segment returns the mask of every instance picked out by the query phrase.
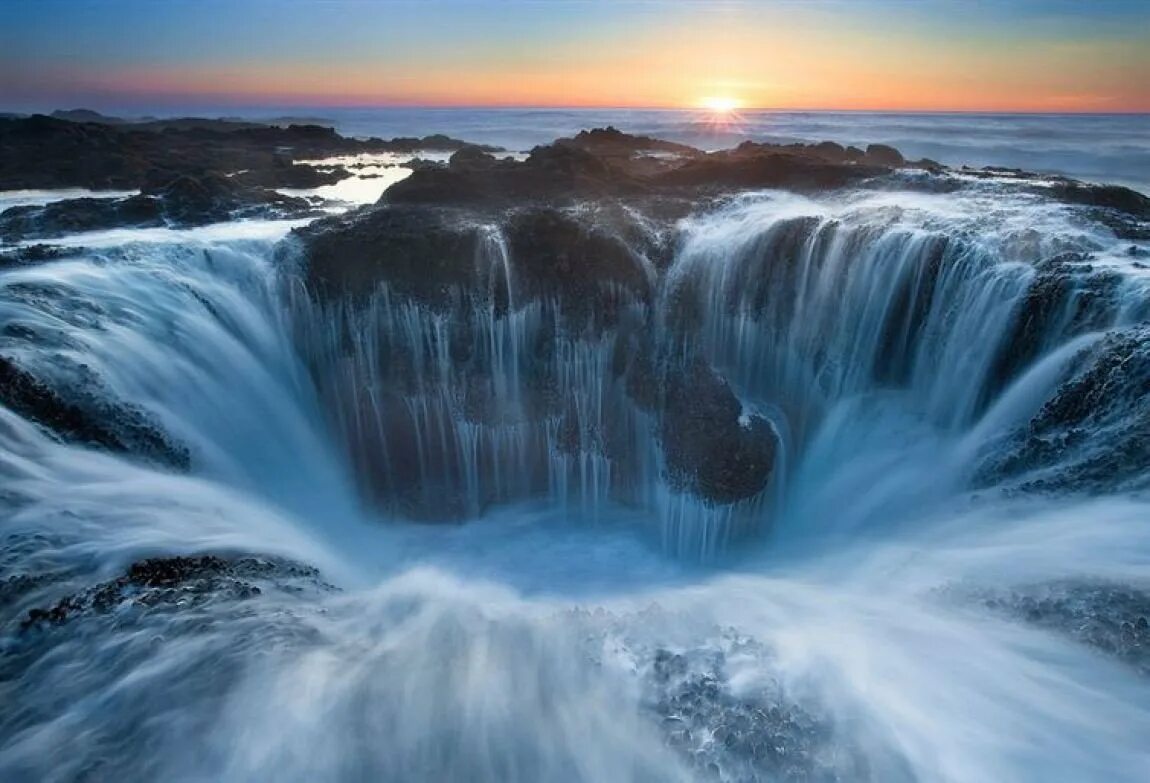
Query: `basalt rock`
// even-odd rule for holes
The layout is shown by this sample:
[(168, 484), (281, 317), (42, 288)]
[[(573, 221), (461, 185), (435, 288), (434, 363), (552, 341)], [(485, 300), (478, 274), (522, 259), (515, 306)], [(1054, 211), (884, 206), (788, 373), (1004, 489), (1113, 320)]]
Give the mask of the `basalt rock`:
[(169, 180), (153, 169), (145, 178), (145, 193), (125, 198), (83, 198), (58, 201), (42, 206), (17, 206), (0, 213), (0, 238), (11, 241), (60, 237), (75, 233), (119, 228), (178, 227), (198, 226), (243, 217), (283, 218), (313, 214), (314, 208), (310, 201), (259, 188), (247, 187), (230, 178), (214, 173), (179, 175)]
[[(483, 267), (500, 259), (478, 257), (485, 236), (499, 235), (506, 239), (514, 304), (549, 299), (581, 322), (608, 323), (622, 301), (649, 301), (653, 287), (645, 269), (645, 260), (626, 240), (644, 236), (654, 251), (658, 240), (648, 234), (636, 213), (603, 205), (586, 209), (526, 208), (505, 212), (455, 207), (393, 204), (316, 222), (293, 233), (303, 246), (311, 289), (322, 295), (366, 296), (385, 283), (393, 293), (438, 310), (449, 306), (458, 295), (483, 297), (495, 293), (500, 311), (508, 306), (506, 281), (493, 292), (485, 284), (493, 271)], [(611, 221), (597, 221), (603, 210), (611, 210)]]
[(661, 415), (661, 439), (669, 476), (674, 485), (717, 503), (729, 503), (753, 497), (765, 488), (772, 474), (777, 446), (777, 437), (771, 424), (760, 416), (746, 412), (726, 381), (700, 359), (694, 359), (684, 370), (671, 370), (665, 381), (665, 403)]
[(880, 144), (870, 144), (866, 150), (864, 160), (871, 165), (894, 168), (902, 167), (906, 162), (904, 156), (896, 149), (888, 145)]
[(121, 227), (136, 228), (160, 226), (164, 224), (162, 202), (158, 199), (142, 195), (120, 199), (96, 198), (82, 198), (59, 201), (42, 206), (17, 206), (0, 213), (0, 238), (13, 242), (28, 239), (57, 237), (82, 232), (104, 230)]
[(557, 140), (556, 144), (577, 147), (602, 155), (629, 156), (636, 154), (658, 152), (689, 157), (694, 157), (704, 154), (699, 150), (690, 146), (644, 136), (637, 136), (625, 133), (612, 126), (581, 131), (576, 136)]
[(108, 123), (104, 121), (72, 121), (37, 115), (28, 118), (0, 119), (0, 190), (78, 187), (97, 189), (135, 189), (144, 187), (152, 170), (167, 171), (167, 177), (213, 171), (232, 173), (244, 171), (251, 182), (296, 188), (285, 179), (308, 176), (297, 172), (282, 172), (286, 161), (303, 161), (366, 153), (411, 153), (423, 150), (450, 151), (466, 146), (466, 142), (441, 135), (413, 138), (359, 140), (341, 136), (331, 128), (315, 125), (290, 125), (283, 127), (255, 123), (190, 118), (139, 123)]
[(1142, 220), (1150, 220), (1150, 198), (1129, 188), (1111, 185), (1097, 185), (1069, 180), (1059, 180), (1048, 189), (1056, 199), (1068, 203), (1099, 207), (1114, 210)]
[(1136, 191), (1121, 186), (1097, 185), (1069, 180), (1059, 180), (1048, 188), (1041, 187), (1036, 189), (1040, 193), (1044, 192), (1065, 203), (1087, 207), (1091, 218), (1109, 227), (1119, 238), (1139, 241), (1150, 240), (1150, 198)]
[(486, 159), (471, 152), (457, 158), (445, 169), (420, 168), (406, 179), (390, 187), (382, 199), (385, 203), (420, 203), (481, 205), (487, 207), (498, 205), (512, 206), (541, 202), (569, 204), (575, 201), (621, 194), (638, 194), (647, 190), (642, 182), (599, 156), (577, 146), (557, 144), (535, 148), (525, 161)]
[(821, 783), (850, 780), (860, 783), (874, 778), (861, 748), (847, 739), (818, 703), (799, 703), (785, 693), (779, 684), (740, 693), (728, 671), (729, 659), (755, 657), (770, 666), (771, 652), (753, 641), (727, 633), (721, 643), (729, 650), (656, 650), (646, 667), (650, 708), (658, 715), (666, 745), (683, 757), (703, 780), (732, 781), (785, 781)]
[(506, 227), (515, 295), (535, 299), (548, 299), (557, 301), (561, 310), (577, 322), (604, 325), (617, 321), (619, 308), (632, 301), (648, 301), (653, 293), (641, 260), (623, 241), (567, 213), (552, 209), (536, 209), (514, 213)]
[(76, 256), (82, 252), (81, 248), (61, 246), (41, 243), (39, 244), (21, 245), (10, 248), (0, 249), (0, 268), (11, 266), (21, 266), (41, 263)]
[(779, 188), (800, 191), (815, 191), (839, 188), (870, 178), (890, 173), (890, 168), (870, 165), (834, 163), (815, 155), (797, 154), (772, 148), (768, 150), (745, 145), (733, 151), (713, 153), (702, 158), (694, 159), (655, 178), (656, 184), (666, 187), (719, 190), (762, 188)]
[(143, 410), (111, 401), (100, 389), (84, 388), (58, 389), (24, 369), (8, 357), (0, 356), (0, 402), (13, 411), (36, 423), (63, 440), (114, 452), (131, 454), (152, 462), (187, 469), (191, 456), (183, 446), (173, 443)]
[(455, 152), (448, 161), (448, 168), (455, 172), (478, 171), (489, 171), (496, 168), (500, 162), (496, 157), (480, 146), (474, 145), (468, 145)]
[(1065, 581), (1045, 584), (1029, 585), (1009, 590), (977, 589), (965, 594), (960, 587), (949, 591), (949, 596), (965, 603), (976, 602), (997, 614), (1073, 638), (1133, 667), (1144, 677), (1150, 676), (1150, 593), (1142, 589), (1117, 583)]
[(1066, 253), (1041, 263), (1021, 305), (1009, 338), (1004, 339), (990, 375), (991, 385), (983, 392), (988, 398), (1001, 392), (1009, 382), (1038, 357), (1052, 339), (1070, 339), (1088, 332), (1101, 330), (1111, 323), (1120, 305), (1118, 291), (1123, 279), (1117, 271), (1095, 268), (1086, 254)]
[(334, 589), (321, 580), (318, 571), (311, 567), (279, 559), (247, 557), (230, 558), (211, 555), (147, 559), (132, 564), (122, 576), (66, 596), (51, 605), (29, 609), (20, 625), (21, 631), (46, 630), (86, 616), (108, 614), (128, 604), (140, 611), (164, 611), (196, 609), (208, 603), (249, 599), (261, 595), (265, 587), (299, 589), (300, 583), (322, 590)]
[(1114, 332), (1081, 352), (1065, 381), (1029, 423), (1007, 437), (1006, 441), (980, 467), (976, 481), (982, 486), (1011, 479), (1025, 490), (1060, 492), (1147, 488), (1150, 482), (1145, 466), (1150, 465), (1150, 413), (1144, 403), (1150, 392), (1150, 331), (1143, 325)]
[(356, 212), (346, 216), (321, 220), (295, 232), (294, 236), (303, 243), (308, 261), (307, 273), (310, 289), (325, 297), (368, 297), (384, 283), (394, 293), (435, 309), (448, 308), (458, 291), (474, 289), (477, 285), (476, 254), (479, 248), (480, 230), (472, 215), (454, 209), (389, 206), (384, 208)]
[(312, 213), (312, 205), (304, 199), (285, 196), (274, 191), (247, 187), (226, 176), (211, 172), (200, 175), (183, 175), (157, 186), (150, 187), (148, 192), (156, 196), (162, 203), (164, 220), (171, 226), (193, 226), (225, 221), (237, 217), (284, 217), (304, 215)]

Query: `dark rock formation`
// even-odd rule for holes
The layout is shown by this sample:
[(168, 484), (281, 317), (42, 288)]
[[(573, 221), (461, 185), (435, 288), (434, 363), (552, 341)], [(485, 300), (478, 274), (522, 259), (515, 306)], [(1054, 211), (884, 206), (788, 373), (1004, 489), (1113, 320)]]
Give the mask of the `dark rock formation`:
[(897, 151), (878, 152), (883, 164), (854, 154), (838, 145), (775, 145), (746, 142), (734, 150), (708, 154), (684, 145), (625, 134), (613, 128), (585, 131), (574, 137), (534, 149), (525, 161), (499, 160), (473, 149), (458, 152), (448, 167), (421, 167), (414, 175), (390, 188), (384, 198), (388, 203), (512, 204), (543, 201), (557, 205), (607, 197), (639, 198), (645, 195), (682, 195), (685, 191), (696, 197), (702, 193), (747, 188), (779, 187), (806, 191), (836, 188), (885, 174), (904, 163)]
[(80, 108), (81, 109), (63, 110), (57, 110), (52, 112), (50, 116), (54, 119), (80, 123), (122, 124), (128, 121), (119, 117), (109, 116), (93, 110)]
[(1150, 220), (1150, 198), (1128, 188), (1111, 185), (1097, 185), (1067, 180), (1059, 180), (1049, 188), (1050, 193), (1058, 200), (1068, 203), (1099, 207), (1118, 211), (1142, 220)]
[(758, 415), (745, 413), (741, 404), (726, 382), (701, 360), (693, 359), (683, 370), (671, 369), (666, 379), (665, 404), (661, 418), (661, 438), (668, 471), (673, 484), (718, 503), (728, 503), (752, 497), (765, 488), (773, 471), (777, 437), (770, 423)]
[(1150, 464), (1150, 412), (1144, 403), (1150, 393), (1150, 331), (1144, 325), (1115, 332), (1081, 353), (1076, 367), (1054, 395), (1028, 424), (1008, 437), (1005, 443), (981, 466), (977, 480), (982, 486), (1015, 479), (1024, 489), (1063, 492), (1146, 488), (1150, 482), (1145, 466)]
[(571, 203), (576, 200), (622, 194), (637, 194), (645, 191), (645, 186), (625, 171), (616, 168), (602, 158), (577, 146), (565, 145), (536, 147), (525, 161), (486, 159), (472, 151), (457, 154), (447, 168), (422, 168), (389, 189), (384, 196), (386, 203), (421, 203), (481, 205), (487, 207), (501, 204), (509, 206), (536, 202)]
[[(798, 703), (776, 687), (735, 695), (727, 670), (727, 656), (715, 650), (674, 652), (658, 648), (647, 667), (652, 711), (658, 716), (666, 744), (681, 755), (703, 779), (741, 781), (805, 781), (825, 783), (832, 781), (866, 781), (873, 778), (862, 750), (843, 736), (817, 703)], [(748, 639), (731, 639), (732, 654), (763, 658), (762, 665), (769, 665), (770, 652)]]
[(828, 161), (819, 154), (796, 153), (788, 148), (779, 148), (772, 145), (756, 145), (746, 142), (734, 151), (713, 153), (704, 157), (694, 159), (655, 178), (658, 185), (699, 189), (722, 190), (764, 188), (779, 188), (806, 192), (839, 188), (890, 172), (890, 168), (868, 165)]
[(625, 302), (649, 300), (652, 295), (651, 284), (643, 269), (642, 262), (624, 242), (569, 214), (553, 209), (529, 209), (514, 214), (505, 227), (513, 273), (515, 296), (530, 299), (552, 299), (558, 302), (561, 310), (581, 323), (590, 321), (602, 325), (617, 320), (619, 306)]
[(473, 289), (477, 280), (475, 261), (479, 238), (474, 216), (454, 209), (391, 206), (319, 221), (294, 233), (303, 242), (308, 260), (308, 280), (313, 290), (325, 296), (363, 297), (372, 293), (384, 282), (396, 293), (433, 308), (444, 308), (450, 304), (455, 291)]
[(177, 226), (193, 226), (223, 221), (236, 217), (284, 217), (305, 215), (312, 212), (312, 205), (304, 199), (285, 196), (274, 191), (257, 188), (248, 188), (228, 177), (213, 173), (200, 175), (182, 175), (157, 186), (149, 183), (148, 191), (161, 201), (166, 223)]
[(458, 172), (475, 171), (489, 171), (497, 167), (499, 161), (483, 148), (475, 145), (469, 145), (455, 152), (448, 161), (448, 169)]
[(444, 136), (392, 140), (344, 138), (330, 128), (312, 125), (269, 126), (257, 123), (194, 119), (172, 120), (138, 123), (76, 122), (39, 115), (26, 118), (0, 120), (0, 189), (85, 187), (95, 189), (142, 189), (153, 171), (164, 171), (166, 180), (185, 173), (245, 171), (253, 184), (288, 186), (283, 178), (303, 176), (282, 170), (286, 160), (314, 160), (340, 155), (389, 152), (408, 153), (423, 150), (451, 151), (467, 146), (465, 142)]
[(86, 616), (110, 613), (126, 603), (144, 611), (192, 610), (209, 603), (250, 599), (263, 593), (260, 584), (277, 586), (302, 582), (319, 589), (332, 590), (321, 579), (317, 569), (280, 559), (247, 557), (229, 558), (211, 555), (186, 557), (156, 558), (133, 563), (121, 577), (65, 596), (50, 606), (29, 609), (21, 623), (21, 630), (46, 629)]
[(619, 156), (628, 157), (645, 153), (665, 153), (687, 157), (696, 157), (703, 154), (698, 149), (685, 145), (644, 136), (637, 136), (625, 133), (611, 126), (582, 131), (574, 137), (556, 140), (556, 145), (578, 147), (602, 156)]
[(1132, 240), (1150, 240), (1150, 198), (1133, 190), (1120, 186), (1088, 184), (1071, 180), (1059, 180), (1049, 187), (1039, 187), (1034, 190), (1066, 203), (1087, 207), (1091, 218), (1107, 226), (1120, 238)]
[(45, 262), (74, 256), (82, 252), (82, 248), (56, 246), (47, 244), (34, 244), (0, 249), (0, 269), (9, 266), (20, 266)]
[(1052, 340), (1071, 339), (1081, 334), (1103, 329), (1111, 322), (1119, 304), (1117, 294), (1123, 278), (1117, 271), (1096, 269), (1084, 253), (1066, 253), (1050, 259), (1039, 265), (1038, 271), (1028, 290), (1009, 338), (1003, 341), (991, 373), (991, 385), (984, 393), (989, 397), (1002, 391), (1011, 380), (1034, 361)]
[[(608, 128), (589, 131), (534, 149), (526, 160), (500, 159), (479, 147), (460, 148), (446, 165), (425, 165), (386, 192), (378, 205), (295, 232), (306, 261), (309, 289), (321, 300), (366, 301), (385, 283), (392, 298), (448, 316), (420, 346), (399, 346), (394, 335), (378, 335), (381, 359), (370, 377), (388, 376), (382, 396), (395, 395), (381, 410), (399, 410), (410, 397), (415, 368), (442, 361), (444, 340), (453, 366), (432, 416), (489, 427), (550, 421), (551, 447), (574, 458), (607, 457), (612, 471), (625, 472), (631, 464), (625, 419), (633, 414), (652, 417), (672, 486), (718, 505), (754, 498), (769, 486), (778, 438), (769, 421), (745, 410), (725, 380), (696, 351), (705, 282), (686, 274), (662, 290), (658, 318), (651, 315), (660, 272), (672, 258), (679, 218), (744, 189), (779, 188), (812, 193), (856, 186), (960, 189), (973, 186), (967, 176), (939, 176), (932, 161), (909, 162), (894, 148), (873, 144), (865, 151), (828, 142), (814, 145), (745, 144), (713, 154)], [(1010, 340), (1005, 340), (980, 403), (983, 408), (1046, 349), (1053, 330), (1060, 341), (1103, 328), (1112, 320), (1116, 277), (1077, 256), (1063, 255), (1042, 263)], [(781, 220), (745, 266), (727, 271), (730, 298), (756, 311), (772, 301), (774, 316), (786, 323), (788, 305), (776, 292), (798, 287), (794, 259), (812, 238), (818, 219)], [(920, 289), (933, 289), (952, 239), (932, 244), (922, 274), (891, 292), (891, 313), (881, 338), (888, 347), (872, 369), (877, 380), (894, 385), (906, 383), (932, 302)], [(591, 417), (565, 396), (555, 360), (573, 339), (610, 347), (611, 379), (600, 389), (619, 415)], [(515, 376), (518, 411), (509, 414), (478, 333), (496, 328), (510, 310), (522, 311), (537, 304), (546, 325), (517, 336)], [(1083, 425), (1054, 421), (1100, 413), (1056, 413), (1052, 407), (1019, 440), (1010, 457), (986, 469), (1018, 478), (1050, 462)], [(1087, 196), (1074, 192), (1086, 205), (1138, 221), (1141, 201), (1110, 190)], [(385, 424), (390, 475), (400, 475), (394, 443), (415, 444), (417, 424), (409, 421)], [(361, 462), (378, 468), (377, 443), (356, 442)], [(461, 470), (449, 445), (433, 456), (448, 472)], [(410, 485), (427, 489), (429, 479), (410, 465)], [(438, 494), (447, 496), (454, 477), (448, 476)], [(1020, 190), (1037, 186), (1020, 173)], [(1085, 393), (1066, 387), (1066, 401)], [(1132, 465), (1148, 460), (1133, 454)]]
[(0, 239), (12, 241), (58, 237), (80, 232), (118, 228), (185, 227), (225, 221), (239, 217), (296, 217), (315, 213), (313, 205), (305, 199), (286, 196), (271, 190), (244, 186), (234, 179), (214, 173), (196, 175), (186, 174), (167, 179), (162, 172), (149, 172), (144, 194), (125, 198), (86, 198), (63, 200), (46, 205), (13, 207), (0, 213)]
[(882, 144), (870, 144), (866, 150), (864, 160), (871, 165), (895, 168), (903, 166), (906, 162), (902, 154), (896, 149), (890, 146)]
[(59, 390), (18, 366), (12, 359), (0, 355), (0, 402), (13, 411), (36, 423), (63, 440), (115, 452), (132, 454), (154, 462), (186, 469), (191, 457), (183, 446), (172, 443), (143, 410), (117, 403), (92, 384), (86, 389)]
[(998, 614), (1041, 628), (1068, 636), (1132, 666), (1143, 676), (1150, 676), (1150, 593), (1136, 587), (1108, 582), (1089, 582), (1068, 581), (1024, 586), (1008, 590), (981, 589), (973, 590), (951, 589), (945, 596), (963, 603), (975, 602)]
[(59, 201), (43, 206), (19, 206), (0, 212), (0, 238), (11, 241), (62, 236), (75, 233), (120, 227), (135, 228), (163, 225), (162, 203), (158, 200), (144, 195), (120, 199), (96, 198), (84, 198)]

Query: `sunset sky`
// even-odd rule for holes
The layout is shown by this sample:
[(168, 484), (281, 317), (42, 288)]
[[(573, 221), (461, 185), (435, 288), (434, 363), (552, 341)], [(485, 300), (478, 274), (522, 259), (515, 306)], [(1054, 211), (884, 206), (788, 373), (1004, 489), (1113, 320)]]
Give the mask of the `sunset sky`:
[(60, 107), (301, 106), (447, 105), (504, 106), (695, 107), (718, 99), (745, 108), (1150, 112), (1150, 0), (0, 0), (0, 110), (37, 110)]

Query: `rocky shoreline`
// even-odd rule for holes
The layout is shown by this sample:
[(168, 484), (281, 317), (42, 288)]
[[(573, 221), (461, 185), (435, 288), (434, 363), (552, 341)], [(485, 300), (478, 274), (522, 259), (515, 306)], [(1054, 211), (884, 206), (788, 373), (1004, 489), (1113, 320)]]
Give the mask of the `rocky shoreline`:
[[(330, 311), (334, 331), (381, 330), (377, 355), (363, 358), (353, 344), (325, 348), (309, 358), (321, 390), (333, 366), (354, 366), (346, 386), (326, 389), (325, 405), (356, 421), (369, 414), (379, 421), (379, 433), (345, 432), (361, 471), (390, 476), (375, 499), (415, 518), (463, 519), (502, 497), (460, 499), (465, 473), (492, 469), (483, 462), (461, 467), (456, 443), (424, 458), (435, 464), (416, 471), (404, 455), (425, 426), (473, 426), (495, 439), (532, 431), (526, 451), (537, 464), (558, 454), (574, 460), (606, 460), (615, 486), (633, 484), (647, 457), (633, 452), (636, 427), (653, 425), (659, 446), (658, 461), (668, 486), (717, 509), (752, 502), (770, 486), (780, 445), (777, 427), (757, 411), (745, 410), (730, 382), (715, 368), (699, 333), (702, 305), (690, 279), (668, 285), (664, 276), (676, 250), (680, 221), (748, 191), (775, 189), (810, 195), (885, 189), (950, 193), (992, 178), (1025, 193), (1072, 205), (1125, 238), (1144, 239), (1150, 224), (1150, 200), (1135, 191), (997, 169), (953, 170), (929, 160), (908, 161), (893, 147), (746, 143), (712, 153), (607, 127), (581, 132), (517, 157), (443, 136), (385, 141), (348, 139), (319, 126), (255, 127), (223, 121), (150, 128), (35, 117), (0, 121), (0, 162), (29, 161), (35, 151), (53, 165), (5, 167), (0, 187), (111, 186), (138, 188), (139, 195), (112, 199), (82, 198), (0, 212), (0, 238), (24, 244), (7, 252), (8, 262), (34, 263), (57, 254), (50, 245), (29, 244), (65, 234), (118, 227), (186, 227), (250, 217), (295, 218), (319, 215), (316, 201), (277, 192), (276, 187), (317, 186), (353, 176), (347, 167), (299, 163), (341, 155), (404, 153), (412, 174), (389, 187), (377, 204), (314, 221), (294, 231), (281, 252), (302, 258), (304, 285), (313, 306)], [(132, 450), (141, 436), (149, 458), (175, 464), (187, 459), (132, 413), (123, 430), (89, 427), (81, 410), (44, 403), (35, 418), (110, 449)], [(569, 398), (570, 355), (590, 351), (598, 357), (578, 371), (603, 373), (593, 410)], [(998, 360), (1003, 385), (1026, 363), (1026, 325), (1058, 303), (1035, 300), (1035, 316), (1022, 322), (1018, 345)], [(391, 322), (360, 323), (381, 308), (404, 308), (405, 329), (427, 329), (426, 344), (402, 344)], [(509, 316), (517, 318), (516, 357), (497, 356), (490, 340)], [(9, 403), (29, 407), (21, 391), (38, 383), (14, 365)], [(550, 478), (531, 471), (516, 491), (531, 494)], [(357, 383), (375, 390), (370, 412), (358, 401)], [(416, 157), (428, 149), (453, 153), (445, 163)], [(995, 475), (1016, 471), (1024, 455), (993, 469)], [(509, 402), (505, 373), (521, 379)], [(434, 334), (445, 325), (451, 335), (445, 347)], [(404, 400), (431, 406), (417, 416)]]

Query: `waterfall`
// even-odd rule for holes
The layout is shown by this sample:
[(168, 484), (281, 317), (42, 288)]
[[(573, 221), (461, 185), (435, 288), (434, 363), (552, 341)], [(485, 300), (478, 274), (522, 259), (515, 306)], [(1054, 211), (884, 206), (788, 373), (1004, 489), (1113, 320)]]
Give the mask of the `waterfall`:
[[(683, 224), (675, 256), (648, 304), (619, 289), (612, 300), (623, 302), (617, 324), (601, 329), (573, 329), (564, 319), (562, 301), (517, 290), (516, 260), (498, 224), (479, 227), (474, 260), (477, 288), (453, 288), (446, 306), (429, 306), (392, 290), (386, 282), (365, 296), (317, 299), (300, 287), (293, 296), (297, 339), (368, 500), (395, 515), (427, 519), (468, 520), (506, 503), (537, 499), (567, 510), (572, 520), (593, 521), (621, 505), (649, 513), (665, 550), (708, 560), (743, 540), (767, 535), (787, 518), (811, 511), (808, 487), (823, 481), (827, 460), (871, 463), (854, 482), (895, 481), (877, 472), (885, 459), (931, 466), (923, 476), (913, 469), (888, 492), (913, 506), (923, 502), (924, 482), (948, 497), (968, 482), (990, 443), (1027, 423), (1069, 373), (1079, 352), (1066, 356), (1006, 421), (998, 410), (994, 429), (983, 422), (994, 402), (1033, 367), (1081, 337), (1135, 324), (1145, 317), (1143, 283), (1134, 278), (1115, 284), (1111, 273), (1074, 260), (1066, 239), (1023, 243), (1015, 216), (976, 233), (961, 219), (941, 219), (928, 208), (892, 210), (880, 196), (837, 205), (775, 195), (740, 198)], [(683, 376), (700, 357), (731, 383), (745, 411), (769, 420), (779, 440), (772, 481), (756, 496), (720, 503), (679, 487), (671, 480), (660, 435), (660, 414), (630, 393), (626, 362), (648, 361), (663, 380)], [(910, 457), (916, 448), (955, 453), (950, 458)], [(652, 346), (636, 359), (635, 341)], [(859, 491), (852, 482), (834, 493)], [(963, 433), (981, 433), (978, 445)]]
[[(534, 291), (501, 224), (477, 227), (474, 286), (450, 290), (432, 306), (386, 284), (342, 298), (307, 288), (293, 244), (190, 233), (177, 241), (116, 243), (50, 263), (0, 270), (0, 367), (9, 381), (0, 410), (0, 769), (3, 780), (423, 780), (523, 781), (833, 779), (854, 781), (1141, 780), (1150, 761), (1150, 661), (1145, 654), (1150, 538), (1146, 517), (1150, 291), (1125, 246), (1067, 212), (987, 192), (968, 199), (868, 192), (815, 201), (772, 193), (734, 198), (684, 220), (667, 265), (640, 258), (651, 295), (608, 289), (611, 319), (573, 320), (561, 299)], [(771, 434), (770, 475), (764, 484), (685, 482), (669, 455), (676, 415), (697, 403), (737, 414), (723, 437)]]

